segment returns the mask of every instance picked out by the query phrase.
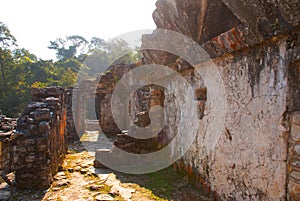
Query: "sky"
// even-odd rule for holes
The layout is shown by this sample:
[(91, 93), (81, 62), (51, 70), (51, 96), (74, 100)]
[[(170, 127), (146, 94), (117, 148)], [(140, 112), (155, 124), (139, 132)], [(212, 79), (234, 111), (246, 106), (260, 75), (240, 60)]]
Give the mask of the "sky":
[(155, 0), (67, 0), (0, 0), (1, 8), (0, 17), (0, 21), (6, 24), (17, 40), (17, 44), (21, 47), (27, 49), (39, 58), (46, 59), (55, 59), (55, 51), (47, 48), (50, 44), (50, 40), (54, 40), (58, 38), (73, 35), (79, 35), (84, 37), (89, 40), (93, 36), (107, 40), (132, 31), (148, 29), (154, 29), (156, 27), (152, 18), (152, 14), (155, 9)]

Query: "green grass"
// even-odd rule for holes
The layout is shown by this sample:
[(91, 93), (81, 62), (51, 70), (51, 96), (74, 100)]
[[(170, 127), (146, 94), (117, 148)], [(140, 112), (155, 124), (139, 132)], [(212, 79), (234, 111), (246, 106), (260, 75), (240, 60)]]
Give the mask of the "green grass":
[(172, 167), (168, 167), (168, 168), (155, 172), (147, 174), (141, 175), (120, 174), (124, 177), (121, 182), (135, 183), (139, 183), (137, 184), (131, 184), (130, 186), (135, 189), (142, 193), (143, 195), (155, 200), (162, 201), (166, 200), (170, 200), (172, 199), (172, 195), (178, 184), (183, 181), (183, 176), (174, 171), (173, 171)]

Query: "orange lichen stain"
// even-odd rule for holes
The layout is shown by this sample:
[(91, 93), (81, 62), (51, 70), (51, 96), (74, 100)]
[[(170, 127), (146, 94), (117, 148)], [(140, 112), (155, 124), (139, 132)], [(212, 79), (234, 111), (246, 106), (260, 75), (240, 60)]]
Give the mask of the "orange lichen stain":
[[(234, 28), (233, 28), (227, 32), (224, 33), (212, 39), (212, 41), (218, 48), (223, 49), (227, 49), (238, 50), (241, 46), (241, 37), (238, 31)], [(226, 46), (225, 43), (229, 43), (229, 47)]]
[(231, 29), (230, 31), (232, 34), (236, 39), (238, 43), (241, 43), (240, 35), (235, 28)]
[(239, 48), (241, 45), (241, 41), (239, 37), (239, 35), (235, 29), (234, 27), (233, 29), (232, 29), (228, 32), (227, 39), (229, 41), (230, 45), (230, 47), (234, 50), (240, 49)]
[(212, 40), (215, 45), (219, 48), (221, 49), (225, 49), (226, 47), (224, 43), (220, 37), (221, 36), (218, 36), (212, 39)]
[(226, 38), (230, 45), (230, 48), (233, 50), (237, 50), (239, 45), (233, 41), (230, 37), (231, 36), (227, 36)]
[(188, 174), (190, 178), (193, 178), (193, 170), (192, 166), (188, 166)]
[(184, 163), (180, 161), (174, 164), (173, 165), (173, 169), (177, 171), (182, 172), (186, 174), (185, 179), (190, 181), (194, 181), (197, 187), (202, 189), (208, 193), (209, 195), (211, 192), (214, 198), (218, 198), (218, 195), (216, 191), (212, 191), (211, 186), (206, 182), (205, 181), (202, 176), (198, 174), (194, 171), (193, 170), (192, 166), (184, 164)]
[(64, 136), (65, 132), (66, 124), (66, 110), (64, 110), (64, 112), (62, 116), (62, 119), (60, 121), (59, 128), (59, 132), (60, 136)]
[(211, 194), (209, 193), (211, 193), (211, 189), (209, 185), (207, 185), (207, 190), (206, 188), (207, 193)]

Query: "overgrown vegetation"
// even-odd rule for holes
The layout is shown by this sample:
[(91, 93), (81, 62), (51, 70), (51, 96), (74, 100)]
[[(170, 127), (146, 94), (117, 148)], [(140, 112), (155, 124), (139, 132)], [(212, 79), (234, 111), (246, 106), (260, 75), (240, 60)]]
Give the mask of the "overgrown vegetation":
[[(50, 42), (49, 49), (56, 51), (57, 61), (37, 59), (39, 58), (24, 48), (18, 47), (16, 38), (11, 33), (7, 26), (0, 21), (0, 109), (6, 114), (10, 116), (15, 116), (22, 111), (30, 99), (30, 88), (33, 87), (59, 86), (68, 87), (73, 86), (78, 78), (79, 71), (81, 72), (80, 76), (84, 79), (98, 76), (103, 69), (113, 63), (116, 57), (123, 55), (117, 62), (128, 63), (137, 61), (140, 55), (135, 51), (123, 40), (114, 40), (106, 41), (102, 39), (94, 37), (89, 41), (82, 36), (74, 35), (63, 38), (59, 38)], [(89, 54), (90, 56), (86, 59)]]

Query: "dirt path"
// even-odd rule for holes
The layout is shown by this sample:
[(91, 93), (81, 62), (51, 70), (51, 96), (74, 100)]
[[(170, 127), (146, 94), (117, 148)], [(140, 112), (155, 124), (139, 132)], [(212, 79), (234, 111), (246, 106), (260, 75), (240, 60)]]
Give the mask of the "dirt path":
[(31, 191), (15, 192), (10, 200), (27, 201), (99, 201), (111, 200), (128, 201), (152, 201), (156, 200), (161, 201), (169, 200), (180, 201), (206, 201), (213, 200), (185, 180), (183, 176), (175, 172), (170, 168), (165, 169), (157, 172), (143, 175), (133, 175), (125, 174), (106, 169), (102, 169), (94, 168), (93, 165), (94, 158), (93, 153), (87, 151), (80, 141), (74, 144), (69, 146), (69, 150), (64, 161), (60, 172), (58, 172), (52, 185), (48, 190), (42, 191)]

